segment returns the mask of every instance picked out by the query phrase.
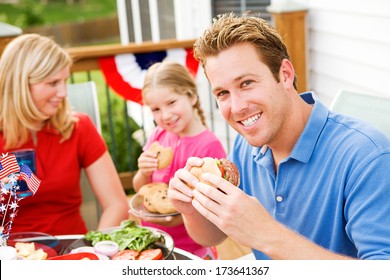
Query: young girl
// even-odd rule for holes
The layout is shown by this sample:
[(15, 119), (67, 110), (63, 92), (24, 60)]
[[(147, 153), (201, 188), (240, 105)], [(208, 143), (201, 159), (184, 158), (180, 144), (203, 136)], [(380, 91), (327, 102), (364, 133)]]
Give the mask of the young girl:
[[(150, 107), (155, 122), (157, 126), (149, 138), (138, 160), (139, 169), (133, 180), (134, 189), (138, 191), (143, 185), (153, 182), (161, 182), (168, 183), (178, 169), (184, 167), (188, 157), (194, 156), (199, 157), (206, 157), (225, 158), (226, 154), (221, 143), (211, 130), (207, 128), (204, 114), (201, 108), (195, 80), (185, 66), (175, 62), (164, 61), (152, 65), (147, 72), (142, 92), (144, 103)], [(143, 217), (142, 224), (158, 228), (167, 232), (173, 237), (176, 247), (190, 252), (205, 259), (218, 259), (216, 248), (206, 248), (194, 242), (186, 232), (181, 215), (166, 219), (152, 219)], [(171, 164), (166, 168), (157, 170), (158, 161), (156, 153), (147, 150), (154, 141), (158, 141), (160, 145), (173, 148), (174, 154)]]

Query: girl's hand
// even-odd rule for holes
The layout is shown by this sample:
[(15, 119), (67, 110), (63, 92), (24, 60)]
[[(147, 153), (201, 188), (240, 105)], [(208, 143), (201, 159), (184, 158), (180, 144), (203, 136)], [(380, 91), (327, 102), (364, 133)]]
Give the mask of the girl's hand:
[(158, 164), (157, 153), (149, 151), (145, 151), (139, 156), (138, 160), (138, 164), (139, 170), (145, 177), (150, 177), (152, 174), (157, 168)]

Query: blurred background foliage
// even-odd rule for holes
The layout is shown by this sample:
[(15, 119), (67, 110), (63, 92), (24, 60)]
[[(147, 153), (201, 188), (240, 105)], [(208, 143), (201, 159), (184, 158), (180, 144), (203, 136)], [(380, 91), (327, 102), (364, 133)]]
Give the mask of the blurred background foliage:
[(96, 18), (117, 15), (116, 0), (94, 0), (72, 1), (74, 3), (69, 5), (69, 1), (63, 0), (15, 0), (13, 1), (0, 1), (0, 21), (23, 28), (40, 25), (46, 25), (58, 23), (81, 21)]

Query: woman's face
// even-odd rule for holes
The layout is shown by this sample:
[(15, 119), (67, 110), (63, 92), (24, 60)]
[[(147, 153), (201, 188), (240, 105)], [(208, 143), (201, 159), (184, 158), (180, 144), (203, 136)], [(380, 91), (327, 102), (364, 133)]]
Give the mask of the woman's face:
[(153, 117), (158, 126), (170, 132), (180, 136), (185, 136), (191, 133), (192, 125), (194, 121), (194, 111), (193, 107), (196, 101), (196, 98), (191, 98), (186, 95), (178, 94), (168, 87), (157, 87), (149, 90), (144, 99), (147, 106), (149, 106), (153, 114)]
[(70, 74), (70, 67), (66, 67), (50, 76), (41, 82), (34, 84), (30, 84), (30, 90), (33, 101), (38, 110), (49, 118), (50, 117), (55, 115), (60, 105), (67, 94), (66, 86), (66, 82)]

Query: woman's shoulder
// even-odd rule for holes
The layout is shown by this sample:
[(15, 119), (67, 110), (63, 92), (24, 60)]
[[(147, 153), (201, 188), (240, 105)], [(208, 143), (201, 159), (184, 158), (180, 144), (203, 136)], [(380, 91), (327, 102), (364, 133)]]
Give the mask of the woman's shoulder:
[(92, 120), (88, 114), (80, 112), (73, 112), (73, 116), (75, 121), (75, 126), (74, 133), (83, 137), (94, 138), (95, 134), (97, 138), (99, 134), (101, 134), (99, 129), (95, 123)]
[(86, 126), (91, 126), (96, 127), (89, 115), (85, 113), (81, 112), (73, 112), (72, 115), (74, 117), (76, 124), (77, 124), (83, 127)]
[(90, 116), (87, 114), (83, 112), (73, 111), (72, 114), (72, 116), (78, 119), (81, 119), (82, 121), (91, 120)]

